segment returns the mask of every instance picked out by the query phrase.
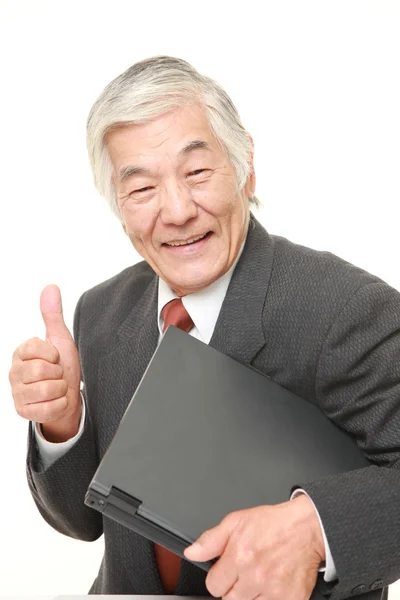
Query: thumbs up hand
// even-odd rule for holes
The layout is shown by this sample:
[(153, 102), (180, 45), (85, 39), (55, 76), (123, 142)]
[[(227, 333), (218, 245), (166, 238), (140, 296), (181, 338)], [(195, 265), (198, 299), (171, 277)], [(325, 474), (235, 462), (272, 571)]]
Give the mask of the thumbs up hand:
[(45, 326), (45, 341), (35, 337), (26, 341), (15, 350), (9, 375), (16, 411), (22, 417), (42, 424), (42, 433), (47, 440), (54, 442), (63, 442), (77, 434), (81, 415), (80, 384), (80, 367), (78, 351), (71, 334), (64, 323), (60, 291), (56, 285), (49, 285), (41, 292), (40, 306)]

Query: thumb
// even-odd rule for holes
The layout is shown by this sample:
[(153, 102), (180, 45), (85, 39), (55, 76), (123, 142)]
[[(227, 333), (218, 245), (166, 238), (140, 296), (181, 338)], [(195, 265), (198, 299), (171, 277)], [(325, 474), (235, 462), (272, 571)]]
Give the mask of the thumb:
[(63, 317), (61, 295), (59, 288), (55, 285), (48, 285), (42, 290), (40, 298), (40, 308), (46, 329), (46, 340), (52, 343), (53, 339), (73, 339), (68, 329), (65, 324)]
[(205, 532), (190, 546), (185, 549), (184, 552), (185, 557), (190, 560), (202, 562), (222, 555), (230, 537), (230, 528), (227, 523), (221, 522), (218, 526)]

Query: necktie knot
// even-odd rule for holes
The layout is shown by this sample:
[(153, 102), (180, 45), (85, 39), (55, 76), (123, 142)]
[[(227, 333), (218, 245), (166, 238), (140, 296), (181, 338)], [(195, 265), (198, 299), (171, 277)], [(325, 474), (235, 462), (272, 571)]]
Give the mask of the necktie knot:
[(188, 333), (193, 328), (194, 324), (190, 316), (185, 308), (183, 304), (182, 299), (178, 298), (167, 303), (163, 308), (161, 312), (162, 317), (164, 322), (163, 329), (163, 334), (168, 326), (172, 325)]

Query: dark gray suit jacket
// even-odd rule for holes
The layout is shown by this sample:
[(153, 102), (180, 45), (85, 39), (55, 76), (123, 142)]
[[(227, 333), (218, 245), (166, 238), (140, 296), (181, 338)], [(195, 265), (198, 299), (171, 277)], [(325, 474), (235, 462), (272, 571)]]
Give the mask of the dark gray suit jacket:
[[(381, 280), (328, 253), (314, 251), (270, 234), (252, 217), (244, 251), (235, 270), (210, 343), (216, 349), (265, 373), (278, 383), (321, 407), (327, 416), (356, 437), (363, 452), (375, 464), (363, 469), (315, 482), (292, 481), (294, 486), (301, 486), (310, 494), (321, 516), (338, 573), (338, 583), (325, 584), (321, 575), (313, 598), (329, 596), (334, 600), (356, 595), (364, 600), (381, 599), (381, 589), (400, 577), (400, 294)], [(30, 489), (41, 513), (49, 524), (64, 534), (84, 540), (95, 540), (104, 532), (105, 552), (98, 576), (90, 591), (103, 594), (165, 594), (158, 574), (152, 543), (84, 505), (84, 496), (90, 481), (156, 348), (158, 339), (157, 316), (157, 276), (145, 262), (140, 262), (83, 294), (77, 305), (74, 322), (74, 334), (79, 350), (87, 409), (87, 415), (83, 434), (74, 446), (45, 471), (41, 470), (31, 427), (27, 466)], [(209, 595), (205, 585), (206, 573), (184, 559), (176, 595)]]

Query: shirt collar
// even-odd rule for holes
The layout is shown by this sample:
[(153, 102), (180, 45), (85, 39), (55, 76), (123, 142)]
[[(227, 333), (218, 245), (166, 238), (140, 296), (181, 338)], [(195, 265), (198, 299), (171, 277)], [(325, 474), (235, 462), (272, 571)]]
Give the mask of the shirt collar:
[[(216, 281), (204, 289), (182, 297), (182, 302), (193, 321), (199, 333), (201, 340), (208, 344), (211, 339), (232, 275), (243, 251), (246, 239), (245, 239), (242, 244), (238, 255), (230, 269)], [(161, 312), (164, 306), (170, 301), (178, 297), (165, 281), (159, 277), (158, 288), (158, 324), (160, 336), (162, 333), (163, 321), (161, 316)]]

